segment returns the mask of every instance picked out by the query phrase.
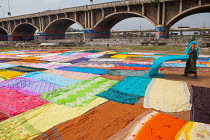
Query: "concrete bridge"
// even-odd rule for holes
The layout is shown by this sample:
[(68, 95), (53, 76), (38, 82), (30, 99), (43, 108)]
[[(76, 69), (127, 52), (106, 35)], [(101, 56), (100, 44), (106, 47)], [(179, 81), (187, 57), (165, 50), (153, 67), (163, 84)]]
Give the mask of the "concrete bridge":
[(105, 3), (100, 4), (88, 5), (77, 7), (55, 10), (24, 15), (20, 16), (10, 17), (0, 19), (0, 41), (8, 41), (33, 40), (35, 31), (38, 31), (40, 36), (39, 37), (40, 40), (55, 39), (65, 39), (65, 32), (69, 26), (77, 22), (84, 30), (84, 36), (86, 39), (99, 38), (109, 38), (111, 28), (119, 22), (125, 19), (133, 17), (139, 17), (144, 18), (150, 21), (156, 28), (156, 38), (165, 38), (169, 37), (169, 31), (170, 27), (183, 18), (191, 15), (199, 13), (210, 12), (210, 0), (132, 0), (128, 1), (121, 1)]

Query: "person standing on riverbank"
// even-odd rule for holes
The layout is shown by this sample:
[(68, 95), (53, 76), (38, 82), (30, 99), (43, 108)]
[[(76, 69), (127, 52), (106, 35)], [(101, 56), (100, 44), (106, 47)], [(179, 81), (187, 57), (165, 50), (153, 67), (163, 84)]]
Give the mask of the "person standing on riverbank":
[(184, 72), (184, 75), (181, 76), (188, 76), (190, 74), (194, 74), (194, 77), (191, 79), (198, 79), (197, 76), (197, 72), (196, 61), (198, 57), (199, 53), (199, 49), (198, 44), (195, 40), (195, 38), (196, 37), (192, 36), (191, 35), (190, 40), (188, 44), (188, 47), (186, 48), (185, 53), (187, 55), (189, 55), (189, 59), (187, 60), (186, 65)]

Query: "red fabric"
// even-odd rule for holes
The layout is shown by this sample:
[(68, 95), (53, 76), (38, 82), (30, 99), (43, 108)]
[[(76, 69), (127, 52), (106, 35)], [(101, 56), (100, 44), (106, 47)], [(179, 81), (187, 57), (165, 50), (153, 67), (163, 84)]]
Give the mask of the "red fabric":
[[(150, 70), (150, 67), (138, 67), (124, 66), (116, 66), (113, 68), (111, 69), (116, 69), (129, 70)], [(164, 70), (164, 68), (159, 68), (159, 70)]]
[(27, 111), (31, 109), (33, 109), (44, 104), (48, 103), (50, 102), (46, 101), (43, 99), (42, 98), (30, 95), (26, 95), (26, 94), (4, 88), (0, 88), (0, 110), (10, 115), (10, 116), (14, 116)]
[(0, 111), (0, 122), (5, 120), (9, 118), (9, 116), (4, 113)]

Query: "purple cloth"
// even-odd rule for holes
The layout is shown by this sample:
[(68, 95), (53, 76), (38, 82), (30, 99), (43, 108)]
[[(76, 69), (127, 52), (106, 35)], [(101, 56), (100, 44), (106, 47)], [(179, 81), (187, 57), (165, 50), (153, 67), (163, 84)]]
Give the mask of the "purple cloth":
[(62, 70), (67, 71), (71, 69), (72, 68), (74, 67), (71, 66), (64, 66), (56, 68), (58, 70)]
[(61, 86), (47, 82), (37, 80), (28, 78), (18, 77), (19, 78), (15, 78), (8, 80), (7, 80), (0, 82), (0, 87), (6, 88), (11, 90), (15, 90), (26, 94), (36, 96), (40, 96), (41, 94), (42, 93), (51, 91), (63, 87)]
[(81, 57), (83, 58), (75, 59), (77, 60), (68, 61), (68, 63), (77, 63), (85, 61), (87, 61), (91, 58), (87, 58)]

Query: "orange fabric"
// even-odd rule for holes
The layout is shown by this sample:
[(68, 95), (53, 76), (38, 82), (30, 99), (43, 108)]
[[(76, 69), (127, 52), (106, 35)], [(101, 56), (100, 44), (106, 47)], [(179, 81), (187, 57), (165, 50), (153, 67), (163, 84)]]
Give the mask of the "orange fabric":
[[(124, 66), (116, 66), (113, 68), (111, 69), (116, 69), (129, 70), (150, 70), (150, 67), (138, 67)], [(164, 70), (164, 68), (159, 68), (159, 70)]]
[(160, 140), (158, 139), (167, 140), (174, 140), (176, 135), (182, 128), (186, 123), (186, 121), (176, 118), (172, 116), (160, 113), (159, 113), (155, 115), (150, 119), (148, 120), (138, 132), (134, 139), (135, 140)]
[(196, 48), (196, 44), (192, 44), (191, 48), (194, 49)]

